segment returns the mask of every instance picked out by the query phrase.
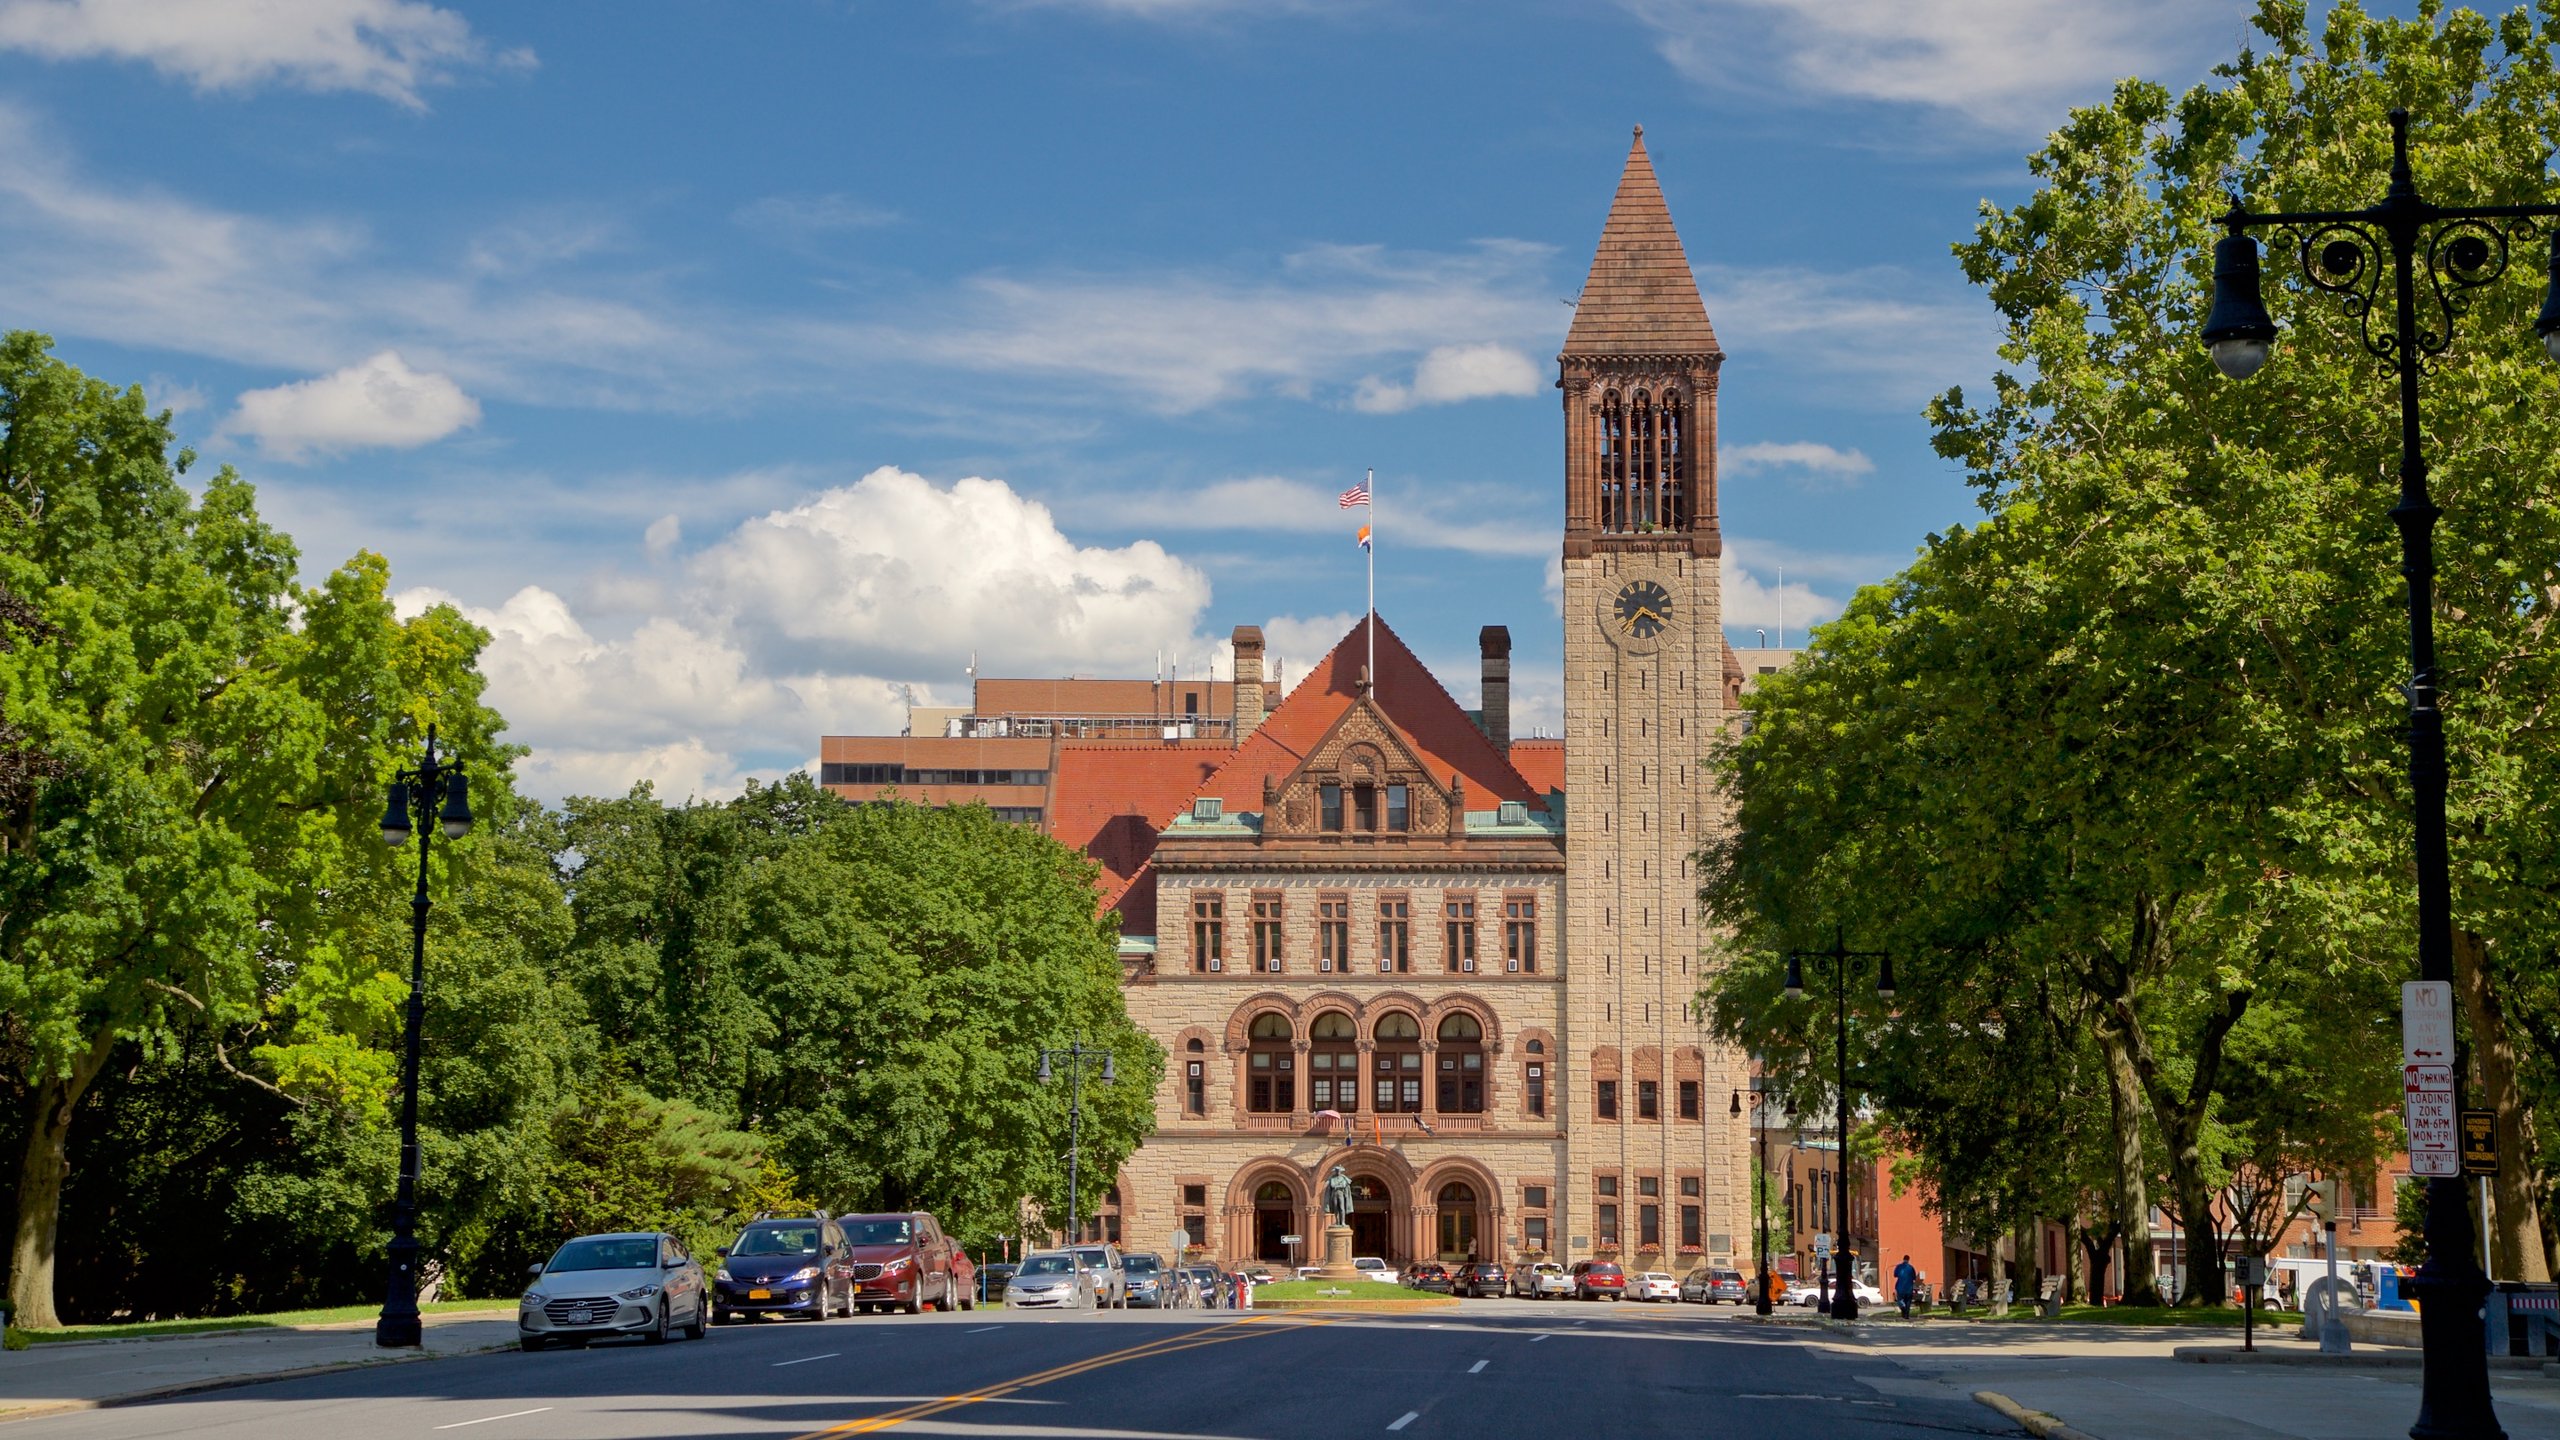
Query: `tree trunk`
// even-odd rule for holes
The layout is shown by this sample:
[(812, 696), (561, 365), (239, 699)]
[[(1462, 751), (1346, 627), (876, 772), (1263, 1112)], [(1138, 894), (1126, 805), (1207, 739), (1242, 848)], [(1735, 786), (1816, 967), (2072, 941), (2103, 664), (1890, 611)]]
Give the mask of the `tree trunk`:
[(67, 1145), (76, 1106), (109, 1058), (116, 1038), (111, 1029), (96, 1036), (88, 1052), (74, 1058), (68, 1074), (40, 1079), (31, 1086), (29, 1119), (18, 1194), (18, 1216), (10, 1270), (10, 1295), (14, 1325), (32, 1329), (58, 1328), (61, 1324), (55, 1304), (55, 1268), (61, 1195), (68, 1168)]
[(2012, 1247), (2015, 1258), (2016, 1293), (2019, 1303), (2035, 1306), (2041, 1299), (2043, 1273), (2040, 1239), (2041, 1223), (2030, 1213), (2019, 1220), (2013, 1232)]
[(2083, 1232), (2081, 1241), (2087, 1263), (2086, 1303), (2095, 1306), (2105, 1306), (2107, 1295), (2107, 1277), (2111, 1269), (2109, 1257), (2119, 1232), (2117, 1226), (2101, 1230), (2094, 1227)]
[(2148, 1218), (2150, 1210), (2142, 1138), (2144, 1103), (2124, 1035), (2102, 1022), (2095, 1032), (2105, 1057), (2114, 1147), (2112, 1159), (2115, 1213), (2124, 1247), (2123, 1304), (2157, 1306), (2163, 1303), (2159, 1290), (2156, 1258)]
[(2064, 1267), (2060, 1294), (2064, 1304), (2076, 1304), (2080, 1293), (2083, 1268), (2081, 1241), (2084, 1231), (2080, 1215), (2076, 1211), (2065, 1219)]
[(2009, 1305), (2004, 1298), (2005, 1287), (2010, 1277), (2010, 1267), (2008, 1261), (2009, 1236), (2002, 1235), (1989, 1238), (1990, 1263), (1988, 1289), (1991, 1313), (1996, 1316), (2005, 1315)]
[(2177, 1203), (2176, 1223), (2184, 1233), (2178, 1254), (2185, 1271), (2176, 1304), (2182, 1307), (2213, 1307), (2225, 1300), (2224, 1277), (2211, 1214), (2212, 1196), (2204, 1177), (2200, 1149), (2192, 1139), (2169, 1147), (2170, 1184)]
[(2501, 1001), (2493, 984), (2486, 941), (2474, 931), (2454, 928), (2454, 972), (2471, 1037), (2468, 1105), (2496, 1111), (2500, 1166), (2491, 1181), (2493, 1203), (2490, 1227), (2495, 1276), (2500, 1280), (2548, 1281), (2551, 1274), (2543, 1238), (2532, 1158), (2537, 1155), (2531, 1112), (2520, 1087), (2517, 1058)]

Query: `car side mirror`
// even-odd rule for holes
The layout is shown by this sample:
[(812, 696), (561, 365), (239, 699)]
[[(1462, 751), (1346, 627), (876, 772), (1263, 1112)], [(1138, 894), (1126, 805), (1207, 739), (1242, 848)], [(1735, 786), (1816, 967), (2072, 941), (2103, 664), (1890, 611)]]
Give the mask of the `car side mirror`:
[(731, 1252), (729, 1247), (716, 1247), (715, 1253), (717, 1257), (724, 1260), (730, 1257)]
[(529, 1275), (538, 1277), (544, 1273), (546, 1268), (545, 1263), (537, 1262), (528, 1267)]

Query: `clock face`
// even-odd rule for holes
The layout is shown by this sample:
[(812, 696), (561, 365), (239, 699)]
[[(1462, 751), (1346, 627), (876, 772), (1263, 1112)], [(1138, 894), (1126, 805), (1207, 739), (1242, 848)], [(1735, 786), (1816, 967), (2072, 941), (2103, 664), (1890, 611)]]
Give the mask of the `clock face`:
[(1666, 588), (1650, 579), (1631, 581), (1617, 593), (1611, 611), (1612, 619), (1622, 635), (1638, 640), (1652, 640), (1667, 629), (1672, 621), (1672, 598)]

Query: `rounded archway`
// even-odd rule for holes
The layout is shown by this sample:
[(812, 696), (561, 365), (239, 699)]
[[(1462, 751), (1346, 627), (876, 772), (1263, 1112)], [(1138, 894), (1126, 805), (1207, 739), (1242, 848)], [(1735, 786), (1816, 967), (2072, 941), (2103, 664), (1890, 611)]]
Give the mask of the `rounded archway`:
[(1276, 1178), (1257, 1185), (1253, 1197), (1254, 1257), (1264, 1261), (1289, 1262), (1292, 1258), (1286, 1237), (1294, 1233), (1298, 1214), (1297, 1200), (1289, 1184)]
[(1473, 1185), (1463, 1180), (1452, 1180), (1441, 1185), (1435, 1193), (1437, 1229), (1437, 1253), (1442, 1260), (1453, 1263), (1474, 1259), (1479, 1253), (1479, 1237), (1489, 1229), (1482, 1211), (1482, 1202)]
[(1437, 1027), (1437, 1084), (1434, 1107), (1442, 1114), (1480, 1114), (1486, 1109), (1485, 1052), (1483, 1026), (1470, 1014), (1456, 1013), (1446, 1016)]
[(1248, 1030), (1246, 1109), (1255, 1114), (1286, 1114), (1295, 1111), (1295, 1058), (1290, 1018), (1273, 1010), (1256, 1015)]

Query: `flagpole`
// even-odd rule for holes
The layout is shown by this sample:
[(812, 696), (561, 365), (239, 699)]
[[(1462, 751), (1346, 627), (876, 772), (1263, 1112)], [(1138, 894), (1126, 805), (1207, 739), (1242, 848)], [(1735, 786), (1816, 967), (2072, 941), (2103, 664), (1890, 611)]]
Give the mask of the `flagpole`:
[(1370, 545), (1365, 547), (1367, 555), (1368, 613), (1368, 676), (1373, 700), (1378, 676), (1375, 655), (1376, 625), (1375, 602), (1375, 552), (1376, 544), (1374, 467), (1367, 470), (1368, 508), (1370, 515)]

